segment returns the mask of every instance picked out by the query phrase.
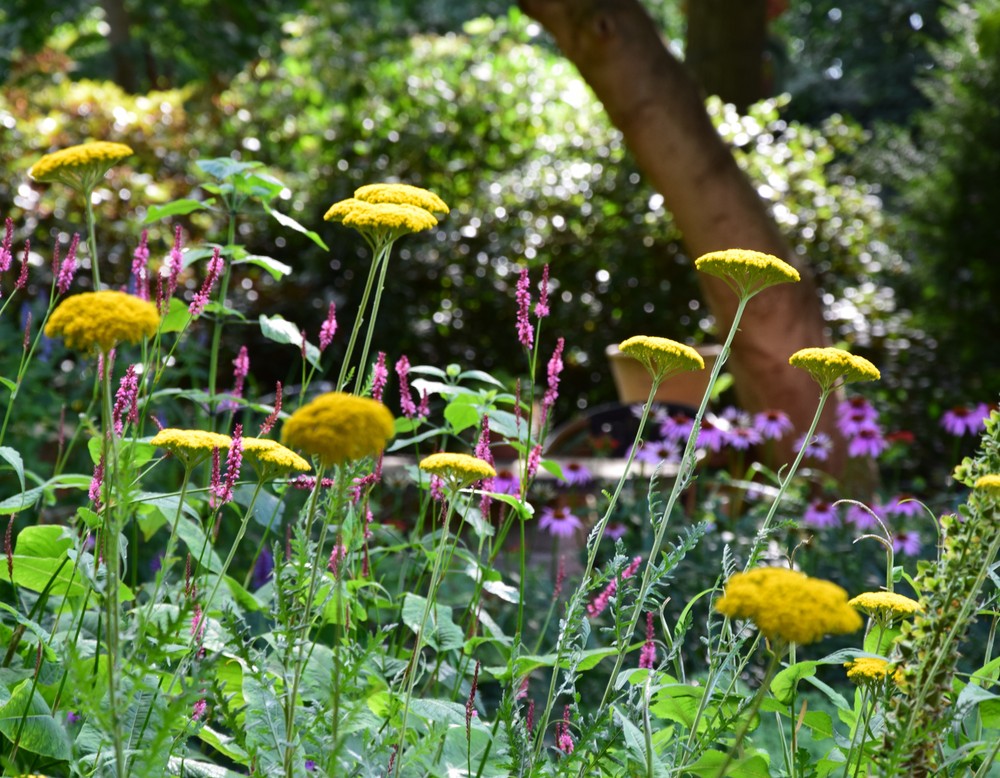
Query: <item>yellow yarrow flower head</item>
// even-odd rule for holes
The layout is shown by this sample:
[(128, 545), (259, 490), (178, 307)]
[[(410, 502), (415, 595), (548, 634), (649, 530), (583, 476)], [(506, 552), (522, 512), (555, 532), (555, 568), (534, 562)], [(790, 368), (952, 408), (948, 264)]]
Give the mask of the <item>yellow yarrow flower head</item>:
[(442, 478), (448, 485), (454, 489), (462, 488), (482, 479), (496, 477), (496, 471), (488, 462), (468, 454), (442, 452), (430, 455), (420, 461), (419, 468), (424, 471)]
[(828, 634), (850, 633), (862, 627), (861, 616), (848, 604), (846, 591), (832, 582), (810, 577), (800, 572), (780, 567), (760, 567), (745, 573), (736, 573), (727, 580), (723, 596), (716, 601), (715, 609), (730, 618), (751, 620), (770, 641), (804, 644), (816, 642)]
[(45, 328), (45, 334), (49, 337), (62, 337), (69, 348), (89, 350), (95, 347), (105, 354), (120, 342), (137, 343), (156, 334), (160, 321), (155, 303), (121, 292), (107, 290), (82, 293), (63, 299), (54, 310)]
[(319, 396), (294, 412), (284, 424), (282, 431), (282, 442), (311, 456), (317, 456), (325, 467), (380, 454), (394, 433), (394, 419), (387, 407), (375, 400), (338, 392), (331, 392)]
[(824, 391), (828, 391), (837, 386), (854, 382), (880, 380), (880, 372), (869, 360), (837, 348), (827, 347), (825, 348), (805, 348), (794, 353), (789, 359), (789, 364), (804, 370), (812, 376)]
[(620, 343), (618, 348), (623, 353), (641, 362), (650, 373), (655, 382), (659, 382), (671, 375), (679, 373), (704, 369), (704, 361), (700, 354), (693, 348), (669, 339), (650, 336), (633, 336)]
[(847, 670), (847, 678), (857, 685), (879, 685), (891, 677), (897, 684), (902, 677), (902, 669), (893, 667), (892, 663), (880, 658), (870, 657), (859, 657), (843, 665)]
[(207, 458), (215, 449), (228, 450), (232, 444), (232, 440), (230, 436), (209, 431), (171, 428), (163, 428), (149, 441), (152, 445), (165, 449), (173, 454), (184, 463), (186, 467), (191, 467)]
[(880, 591), (876, 592), (866, 592), (858, 595), (851, 599), (848, 604), (872, 617), (875, 622), (887, 626), (895, 619), (912, 615), (922, 610), (922, 605), (917, 601), (894, 592)]
[(974, 484), (974, 489), (986, 491), (994, 497), (1000, 497), (1000, 474), (988, 474), (979, 477)]
[(61, 182), (82, 193), (90, 192), (94, 187), (116, 163), (133, 154), (133, 150), (128, 146), (120, 143), (97, 141), (69, 147), (43, 156), (29, 169), (28, 174), (32, 179), (41, 182)]
[(436, 194), (425, 189), (411, 185), (395, 183), (380, 183), (365, 185), (355, 190), (354, 198), (370, 203), (388, 203), (413, 205), (435, 214), (448, 214), (450, 210), (446, 203)]
[(742, 299), (748, 299), (764, 289), (781, 283), (796, 282), (800, 281), (800, 275), (791, 265), (772, 255), (755, 251), (739, 249), (731, 249), (704, 254), (695, 261), (695, 266), (698, 270), (720, 278)]
[(258, 473), (262, 480), (293, 471), (305, 472), (311, 469), (311, 465), (306, 460), (277, 441), (264, 438), (249, 437), (242, 439), (242, 449), (244, 457), (248, 460)]
[(410, 203), (369, 202), (355, 198), (349, 198), (333, 204), (324, 215), (324, 220), (340, 222), (358, 231), (373, 245), (378, 246), (394, 241), (403, 235), (433, 228), (439, 221), (430, 211)]

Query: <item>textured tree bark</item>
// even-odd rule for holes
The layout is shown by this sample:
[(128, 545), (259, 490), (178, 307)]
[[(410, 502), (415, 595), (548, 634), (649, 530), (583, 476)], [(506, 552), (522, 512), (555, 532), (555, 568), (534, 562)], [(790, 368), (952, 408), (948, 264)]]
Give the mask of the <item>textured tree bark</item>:
[[(752, 249), (782, 257), (801, 273), (801, 283), (779, 285), (761, 293), (747, 306), (729, 363), (739, 400), (747, 410), (781, 409), (788, 413), (800, 434), (806, 430), (815, 412), (819, 388), (807, 374), (788, 365), (788, 357), (799, 348), (829, 345), (818, 294), (808, 265), (789, 248), (763, 202), (712, 125), (697, 84), (665, 47), (651, 18), (637, 0), (519, 0), (523, 10), (541, 23), (552, 35), (565, 56), (572, 61), (601, 102), (646, 176), (663, 197), (693, 256), (730, 248)], [(704, 297), (722, 333), (728, 332), (738, 301), (722, 280), (698, 274)], [(820, 427), (838, 442), (830, 468), (838, 473), (843, 463), (843, 446), (831, 412), (825, 413)], [(684, 338), (665, 322), (663, 331), (651, 334)], [(791, 440), (780, 454), (789, 455)]]
[(685, 64), (705, 92), (733, 104), (741, 111), (745, 111), (749, 105), (765, 97), (763, 70), (765, 47), (767, 36), (767, 0), (690, 0), (687, 4), (687, 28), (685, 50)]

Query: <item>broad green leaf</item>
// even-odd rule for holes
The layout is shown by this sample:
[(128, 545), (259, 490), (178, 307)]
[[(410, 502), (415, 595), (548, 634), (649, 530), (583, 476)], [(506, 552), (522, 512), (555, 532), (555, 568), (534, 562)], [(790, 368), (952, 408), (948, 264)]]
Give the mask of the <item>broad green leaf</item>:
[(185, 215), (198, 210), (209, 209), (215, 202), (214, 197), (203, 201), (187, 198), (182, 198), (163, 205), (152, 205), (147, 209), (143, 224), (148, 224), (172, 216)]
[[(754, 755), (747, 758), (733, 761), (726, 769), (724, 775), (730, 778), (771, 778), (767, 762), (761, 755)], [(690, 765), (685, 765), (682, 772), (683, 775), (693, 775), (702, 778), (716, 778), (728, 756), (720, 751), (708, 750), (703, 752), (698, 760)]]
[[(301, 349), (304, 336), (297, 325), (284, 319), (281, 315), (271, 317), (261, 314), (259, 318), (261, 333), (268, 339), (278, 343), (293, 345)], [(320, 367), (320, 351), (316, 346), (306, 341), (306, 360), (315, 367)]]
[(23, 461), (18, 451), (10, 447), (4, 446), (0, 446), (0, 457), (8, 462), (17, 476), (19, 481), (21, 491), (24, 492), (25, 488), (25, 483)]
[(57, 488), (71, 488), (80, 489), (85, 491), (89, 489), (92, 477), (79, 474), (64, 474), (50, 479), (41, 485), (12, 496), (0, 502), (0, 515), (7, 515), (20, 512), (33, 506), (42, 495)]
[(466, 713), (465, 704), (444, 700), (429, 698), (430, 699), (413, 698), (410, 705), (410, 712), (418, 717), (439, 723), (460, 725), (464, 731)]
[(667, 778), (667, 770), (654, 749), (650, 759), (647, 755), (647, 747), (645, 735), (631, 720), (618, 709), (614, 708), (617, 723), (622, 727), (626, 746), (636, 762), (644, 767), (651, 766), (653, 778)]
[(220, 181), (224, 181), (234, 175), (250, 170), (262, 167), (262, 163), (253, 161), (245, 162), (238, 161), (228, 157), (221, 157), (204, 160), (196, 160), (195, 165), (203, 172)]
[(501, 388), (505, 388), (503, 383), (488, 373), (478, 370), (470, 370), (468, 371), (464, 371), (460, 374), (459, 379), (462, 380), (470, 379), (477, 380), (494, 385)]
[[(438, 651), (444, 651), (462, 648), (464, 641), (464, 634), (461, 628), (452, 621), (452, 607), (436, 604), (428, 611), (424, 625), (424, 643)], [(427, 604), (427, 598), (407, 592), (404, 597), (402, 612), (402, 621), (415, 633), (419, 633)]]
[(697, 687), (684, 684), (671, 684), (663, 687), (655, 694), (653, 702), (650, 706), (650, 714), (658, 718), (678, 723), (689, 729), (693, 726), (704, 692), (704, 687)]
[(282, 226), (287, 227), (307, 236), (317, 245), (329, 252), (329, 248), (317, 233), (307, 229), (293, 218), (274, 210), (266, 203), (262, 203), (265, 210)]
[(43, 646), (45, 657), (48, 661), (57, 661), (57, 656), (48, 644), (51, 637), (47, 631), (38, 624), (22, 615), (20, 612), (4, 602), (0, 602), (0, 608), (6, 611), (21, 625), (28, 631), (35, 635), (39, 640), (39, 644)]
[(15, 554), (20, 556), (56, 559), (62, 559), (73, 545), (73, 538), (70, 530), (66, 527), (56, 525), (27, 526), (17, 534), (14, 548)]
[[(71, 756), (71, 746), (63, 725), (53, 717), (48, 706), (40, 694), (33, 691), (33, 679), (26, 679), (12, 690), (10, 699), (0, 709), (0, 731), (10, 742), (15, 739), (20, 728), (19, 748), (23, 751), (58, 760), (68, 760)], [(21, 730), (22, 718), (25, 723)]]
[(189, 310), (189, 306), (178, 298), (172, 297), (169, 301), (167, 314), (161, 319), (160, 326), (160, 333), (180, 332), (184, 331), (192, 319)]
[(816, 669), (818, 663), (814, 661), (802, 661), (794, 664), (782, 670), (776, 674), (770, 685), (770, 692), (781, 704), (789, 704), (794, 697), (799, 680), (803, 678), (815, 675)]
[(506, 493), (491, 492), (487, 492), (493, 500), (501, 502), (511, 507), (517, 512), (520, 519), (527, 520), (534, 518), (534, 508), (529, 502), (521, 502), (520, 498)]
[(879, 626), (874, 626), (864, 640), (864, 651), (881, 656), (887, 656), (891, 651), (892, 645), (901, 632), (899, 628), (883, 628)]
[[(551, 653), (544, 655), (521, 655), (515, 661), (513, 672), (513, 677), (520, 678), (534, 670), (543, 667), (553, 667), (556, 662), (556, 653)], [(602, 647), (579, 652), (576, 656), (578, 670), (584, 672), (591, 669), (605, 659), (618, 654), (618, 649), (611, 647)], [(488, 672), (499, 680), (507, 680), (512, 676), (506, 665), (487, 667)], [(561, 669), (568, 669), (571, 663), (572, 656), (564, 656), (559, 664)]]
[(480, 421), (480, 415), (478, 409), (464, 397), (460, 397), (448, 404), (445, 408), (443, 414), (445, 418), (449, 423), (453, 434), (458, 434), (468, 428), (478, 425)]
[(293, 269), (292, 267), (273, 258), (261, 255), (247, 255), (246, 257), (233, 261), (233, 265), (249, 264), (259, 267), (269, 273), (276, 281), (280, 281), (284, 277), (291, 274)]

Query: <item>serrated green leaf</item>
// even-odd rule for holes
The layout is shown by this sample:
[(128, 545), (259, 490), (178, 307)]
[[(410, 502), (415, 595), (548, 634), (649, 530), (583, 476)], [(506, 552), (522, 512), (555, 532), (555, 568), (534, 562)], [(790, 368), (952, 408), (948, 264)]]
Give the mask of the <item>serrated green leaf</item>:
[(209, 209), (215, 202), (214, 197), (203, 201), (187, 198), (182, 198), (163, 205), (153, 205), (148, 207), (145, 218), (142, 223), (147, 224), (172, 216), (185, 215), (195, 211)]
[[(287, 744), (287, 733), (283, 708), (271, 688), (266, 687), (252, 675), (245, 674), (242, 685), (243, 697), (246, 704), (245, 722), (246, 726), (246, 746), (250, 754), (257, 757), (258, 768), (266, 775), (275, 775), (284, 773), (284, 750)], [(305, 766), (303, 757), (297, 756), (293, 766), (295, 775), (305, 775)]]

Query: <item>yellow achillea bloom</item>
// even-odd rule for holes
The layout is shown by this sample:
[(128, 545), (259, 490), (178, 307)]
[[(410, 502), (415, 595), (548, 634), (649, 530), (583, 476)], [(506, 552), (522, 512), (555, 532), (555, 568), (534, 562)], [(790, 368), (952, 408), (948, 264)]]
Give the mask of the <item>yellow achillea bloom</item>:
[(923, 609), (919, 602), (903, 595), (893, 592), (880, 591), (878, 592), (866, 592), (858, 595), (851, 599), (848, 604), (873, 617), (877, 622), (884, 623), (891, 622), (894, 618), (912, 615)]
[(89, 192), (113, 165), (134, 153), (129, 146), (120, 143), (97, 141), (69, 147), (43, 156), (28, 171), (29, 176), (38, 182), (61, 182), (81, 192)]
[(287, 444), (321, 460), (324, 466), (335, 465), (379, 454), (394, 433), (394, 419), (389, 410), (381, 403), (371, 399), (338, 392), (331, 392), (319, 396), (294, 412), (284, 424), (281, 439)]
[(98, 291), (81, 293), (62, 300), (53, 312), (45, 328), (45, 334), (49, 337), (62, 337), (68, 347), (85, 350), (95, 347), (106, 354), (119, 342), (139, 343), (143, 338), (153, 337), (158, 329), (160, 320), (155, 304), (119, 291)]
[(619, 344), (619, 351), (641, 362), (657, 381), (677, 373), (704, 369), (704, 361), (694, 348), (665, 338), (649, 336), (633, 336)]
[(903, 677), (901, 668), (892, 669), (892, 664), (883, 659), (872, 657), (859, 657), (854, 660), (845, 664), (848, 679), (858, 685), (873, 684), (878, 684), (890, 678), (897, 682)]
[(421, 208), (432, 213), (448, 214), (450, 210), (446, 203), (436, 194), (425, 189), (407, 184), (381, 183), (362, 186), (355, 191), (354, 198), (371, 203), (384, 203), (407, 204)]
[(979, 477), (974, 484), (974, 488), (987, 491), (995, 495), (1000, 496), (1000, 474), (989, 474)]
[(166, 428), (159, 431), (149, 442), (153, 445), (168, 450), (184, 462), (186, 466), (191, 466), (208, 457), (214, 449), (227, 450), (232, 446), (232, 439), (227, 435), (208, 431), (171, 428)]
[(747, 298), (771, 286), (781, 283), (796, 282), (800, 281), (800, 275), (791, 265), (772, 255), (755, 251), (739, 249), (731, 249), (722, 251), (710, 252), (695, 260), (696, 269), (724, 280), (740, 298)]
[(482, 479), (496, 477), (496, 471), (490, 464), (483, 460), (467, 454), (442, 452), (430, 455), (420, 461), (419, 468), (424, 471), (442, 478), (458, 488)]
[(846, 591), (832, 582), (812, 578), (800, 572), (780, 567), (759, 567), (748, 572), (733, 574), (726, 583), (724, 594), (714, 605), (717, 611), (731, 618), (752, 620), (769, 640), (800, 644), (814, 643), (827, 634), (851, 633), (862, 626), (861, 616), (848, 604)]
[(270, 439), (250, 437), (242, 439), (242, 449), (244, 455), (258, 471), (262, 477), (268, 477), (282, 472), (295, 471), (305, 472), (311, 469), (311, 465), (303, 458), (278, 442)]
[(843, 384), (854, 382), (876, 380), (880, 379), (880, 371), (867, 359), (836, 348), (829, 347), (825, 348), (805, 348), (794, 353), (789, 359), (789, 364), (802, 369), (809, 373), (819, 384), (825, 392), (839, 382)]
[(337, 221), (355, 229), (374, 240), (394, 240), (404, 234), (423, 231), (435, 227), (438, 222), (435, 216), (423, 208), (411, 204), (389, 203), (373, 203), (354, 198), (350, 198), (333, 204), (324, 215), (324, 220)]

